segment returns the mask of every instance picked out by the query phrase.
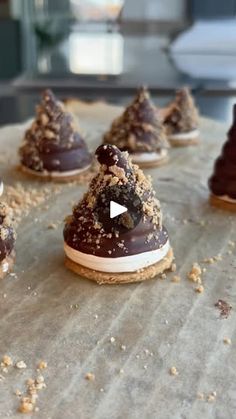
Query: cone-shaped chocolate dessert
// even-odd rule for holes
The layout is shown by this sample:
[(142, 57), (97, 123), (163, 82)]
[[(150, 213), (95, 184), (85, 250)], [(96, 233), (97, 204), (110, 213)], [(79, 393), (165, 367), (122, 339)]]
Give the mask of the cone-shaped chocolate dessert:
[(26, 131), (23, 143), (19, 151), (22, 169), (29, 174), (35, 175), (44, 179), (67, 180), (69, 181), (78, 177), (80, 173), (88, 169), (91, 163), (91, 156), (83, 139), (76, 129), (73, 116), (65, 111), (63, 103), (57, 100), (54, 95), (50, 90), (46, 90), (42, 95), (42, 100), (36, 109), (36, 117), (30, 128)]
[(214, 168), (213, 174), (209, 180), (209, 186), (211, 193), (210, 201), (212, 205), (216, 206), (223, 209), (236, 212), (236, 103), (233, 109), (233, 123), (227, 135), (228, 138), (223, 147), (220, 157), (216, 160)]
[(174, 146), (185, 146), (199, 143), (199, 116), (198, 111), (195, 105), (194, 100), (188, 88), (185, 87), (177, 91), (175, 101), (169, 105), (169, 106), (165, 111), (165, 118), (164, 120), (167, 132), (169, 142)]
[(147, 89), (141, 88), (138, 92), (132, 103), (127, 107), (121, 116), (114, 120), (109, 131), (104, 135), (104, 143), (116, 145), (121, 151), (128, 151), (134, 163), (136, 163), (141, 167), (147, 167), (158, 166), (164, 164), (168, 161), (168, 143), (161, 115), (152, 102)]
[(0, 279), (4, 278), (10, 271), (14, 264), (15, 256), (14, 246), (16, 238), (16, 234), (13, 225), (13, 216), (11, 208), (4, 202), (0, 202)]
[[(94, 280), (99, 283), (120, 283), (144, 281), (157, 275), (170, 268), (173, 258), (173, 253), (170, 245), (167, 231), (162, 223), (162, 215), (159, 202), (156, 198), (150, 181), (136, 165), (132, 164), (127, 152), (121, 152), (115, 145), (101, 145), (95, 153), (100, 164), (100, 171), (91, 181), (88, 191), (79, 203), (74, 207), (72, 215), (67, 218), (64, 230), (64, 247), (66, 255), (66, 266), (81, 276)], [(116, 216), (111, 214), (111, 202), (125, 210)]]

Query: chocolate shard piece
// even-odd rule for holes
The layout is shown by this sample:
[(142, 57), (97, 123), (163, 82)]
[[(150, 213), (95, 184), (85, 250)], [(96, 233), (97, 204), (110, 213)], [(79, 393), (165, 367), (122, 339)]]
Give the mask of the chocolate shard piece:
[(91, 158), (84, 140), (77, 130), (74, 119), (70, 113), (66, 112), (63, 103), (56, 99), (55, 95), (49, 90), (43, 91), (41, 103), (36, 107), (36, 117), (30, 128), (26, 131), (22, 146), (19, 151), (21, 162), (23, 166), (36, 172), (62, 172), (73, 171), (78, 169), (82, 169), (91, 163)]
[(197, 129), (199, 125), (199, 115), (193, 98), (188, 88), (184, 86), (184, 88), (177, 90), (176, 95), (175, 101), (170, 104), (166, 114), (164, 122), (167, 130), (168, 135), (172, 134), (187, 133)]
[(216, 161), (214, 167), (213, 173), (209, 180), (209, 187), (212, 193), (217, 196), (221, 197), (222, 196), (230, 198), (236, 201), (236, 103), (233, 108), (233, 122), (231, 127), (227, 135), (227, 140), (223, 146), (221, 154)]
[(131, 154), (134, 153), (159, 152), (164, 149), (169, 148), (161, 114), (152, 102), (148, 90), (142, 86), (138, 92), (132, 103), (127, 107), (121, 116), (114, 120), (109, 131), (104, 136), (103, 142), (106, 144), (112, 144), (117, 146), (122, 151), (127, 151)]
[(13, 216), (11, 208), (4, 202), (0, 202), (0, 262), (2, 262), (6, 257), (10, 255), (14, 248), (15, 241), (16, 239), (16, 235), (15, 230), (13, 226)]
[[(145, 177), (144, 173), (135, 165), (133, 165), (127, 153), (119, 151), (114, 145), (103, 145), (98, 148), (96, 152), (100, 165), (100, 169), (98, 173), (92, 180), (86, 193), (80, 202), (74, 207), (72, 215), (68, 217), (64, 230), (64, 241), (68, 247), (83, 253), (108, 258), (114, 258), (137, 254), (162, 248), (168, 241), (168, 234), (165, 228), (162, 224), (162, 215), (159, 202), (155, 196), (150, 179)], [(130, 187), (130, 199), (134, 200), (134, 194), (138, 198), (134, 205), (140, 213), (137, 218), (138, 223), (134, 223), (134, 229), (128, 219), (125, 214), (121, 223), (126, 229), (118, 229), (116, 222), (109, 232), (103, 224), (103, 217), (99, 217), (98, 214), (106, 210), (107, 206), (105, 201), (107, 196), (107, 191), (110, 187), (112, 194), (116, 186), (119, 190), (116, 198), (121, 199), (124, 190), (125, 199), (124, 204), (128, 207), (128, 197), (127, 193)], [(97, 205), (103, 206), (98, 210)], [(113, 195), (116, 197), (116, 190)], [(118, 201), (122, 206), (122, 201)]]

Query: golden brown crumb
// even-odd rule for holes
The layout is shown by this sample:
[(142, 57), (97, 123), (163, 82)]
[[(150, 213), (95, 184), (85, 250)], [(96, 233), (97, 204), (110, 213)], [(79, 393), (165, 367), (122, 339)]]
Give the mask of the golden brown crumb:
[(86, 372), (85, 378), (89, 381), (94, 381), (95, 379), (95, 375), (93, 373), (89, 372), (87, 374)]
[(24, 413), (29, 413), (33, 412), (34, 408), (34, 404), (32, 403), (31, 399), (27, 399), (29, 400), (22, 400), (19, 407), (19, 412)]
[(176, 367), (174, 366), (172, 366), (169, 371), (171, 375), (176, 376), (179, 374), (179, 373)]
[(13, 364), (13, 362), (10, 356), (6, 355), (4, 355), (2, 359), (1, 365), (4, 366), (9, 367), (7, 366), (12, 366)]
[(57, 229), (57, 227), (56, 223), (50, 223), (47, 228), (50, 229)]
[(199, 293), (203, 293), (204, 292), (204, 288), (203, 285), (199, 285), (199, 286), (195, 288), (195, 291)]
[(210, 393), (207, 397), (207, 402), (214, 402), (216, 398), (216, 392), (214, 391)]
[(41, 360), (38, 365), (38, 369), (43, 370), (41, 369), (46, 369), (47, 367), (47, 362), (42, 360)]
[(177, 275), (173, 276), (173, 277), (171, 281), (175, 283), (177, 283), (181, 281), (181, 277)]
[(230, 345), (232, 343), (230, 338), (226, 337), (223, 339), (223, 341), (224, 343)]
[(197, 394), (197, 398), (200, 400), (204, 400), (204, 396), (205, 398), (204, 393), (198, 392)]

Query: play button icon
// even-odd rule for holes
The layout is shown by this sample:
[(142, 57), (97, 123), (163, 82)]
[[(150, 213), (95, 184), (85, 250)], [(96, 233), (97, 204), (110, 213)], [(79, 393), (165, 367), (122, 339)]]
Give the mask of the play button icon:
[(127, 185), (123, 185), (119, 186), (108, 186), (103, 189), (97, 197), (94, 213), (97, 219), (102, 225), (103, 229), (108, 233), (116, 232), (123, 233), (127, 232), (134, 228), (139, 222), (142, 216), (142, 204), (140, 198), (136, 193), (134, 187)]
[(116, 217), (126, 212), (127, 212), (127, 208), (121, 205), (114, 201), (110, 201), (110, 217), (111, 219)]

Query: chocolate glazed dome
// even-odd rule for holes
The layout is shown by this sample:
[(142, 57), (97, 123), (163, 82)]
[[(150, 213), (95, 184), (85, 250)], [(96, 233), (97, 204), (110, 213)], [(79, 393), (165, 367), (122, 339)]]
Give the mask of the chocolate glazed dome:
[(63, 172), (86, 168), (91, 162), (91, 158), (86, 145), (82, 137), (76, 130), (75, 123), (71, 114), (65, 112), (64, 105), (56, 99), (54, 95), (50, 90), (45, 90), (42, 95), (42, 100), (36, 109), (36, 117), (30, 128), (26, 131), (23, 143), (19, 151), (21, 162), (23, 166), (37, 172)]
[(133, 101), (126, 109), (123, 114), (114, 121), (109, 131), (105, 134), (103, 143), (108, 144), (114, 144), (122, 151), (127, 151), (130, 153), (153, 152), (160, 152), (163, 148), (168, 148), (168, 144), (164, 127), (161, 115), (152, 102), (147, 89), (141, 88)]
[(16, 234), (12, 224), (12, 211), (5, 202), (0, 202), (0, 262), (1, 262), (8, 256), (12, 253), (14, 246), (16, 238)]
[[(88, 192), (84, 196), (80, 203), (74, 207), (72, 215), (68, 217), (64, 230), (64, 239), (66, 244), (74, 249), (87, 254), (108, 258), (113, 258), (137, 254), (162, 248), (168, 241), (168, 235), (166, 230), (162, 224), (162, 215), (159, 202), (156, 198), (149, 178), (146, 178), (141, 170), (136, 165), (132, 164), (127, 152), (122, 152), (116, 147), (112, 145), (101, 145), (96, 152), (97, 158), (100, 164), (100, 171), (93, 179), (90, 184)], [(110, 232), (106, 232), (106, 227), (97, 216), (96, 207), (97, 201), (102, 192), (108, 187), (122, 187), (124, 185), (134, 190), (141, 202), (141, 217), (139, 223), (133, 228), (123, 233), (119, 230), (114, 229)]]
[(214, 168), (213, 174), (209, 180), (209, 187), (212, 193), (217, 196), (226, 196), (236, 200), (236, 103), (233, 109), (233, 123), (227, 135), (228, 138), (222, 149), (221, 156), (216, 160)]

